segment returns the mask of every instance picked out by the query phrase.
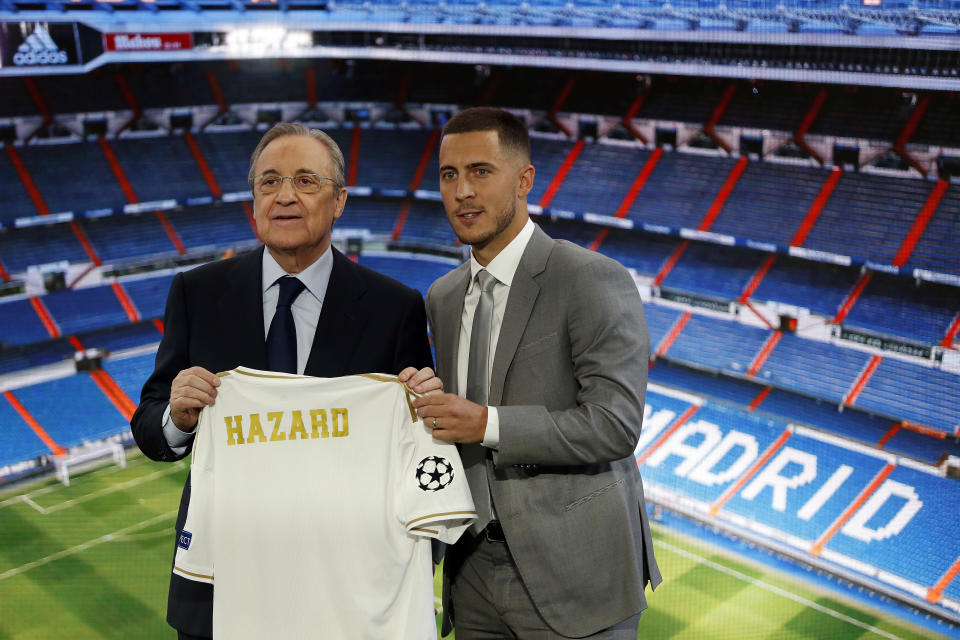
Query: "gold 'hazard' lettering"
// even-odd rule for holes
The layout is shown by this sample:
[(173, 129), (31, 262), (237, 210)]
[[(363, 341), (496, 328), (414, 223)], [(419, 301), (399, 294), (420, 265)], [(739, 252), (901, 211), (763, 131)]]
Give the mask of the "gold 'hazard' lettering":
[[(310, 425), (310, 433), (308, 434), (302, 410), (272, 411), (265, 414), (249, 413), (247, 425), (244, 425), (244, 416), (224, 416), (227, 439), (227, 446), (282, 441), (288, 440), (345, 437), (349, 435), (348, 409), (344, 408), (332, 408), (328, 409), (309, 409)], [(272, 424), (272, 432), (268, 440), (263, 428), (264, 421)]]

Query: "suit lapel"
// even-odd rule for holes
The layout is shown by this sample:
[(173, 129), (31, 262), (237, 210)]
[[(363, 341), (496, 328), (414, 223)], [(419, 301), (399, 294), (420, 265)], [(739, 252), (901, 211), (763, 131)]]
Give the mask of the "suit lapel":
[(362, 323), (368, 314), (363, 313), (359, 301), (365, 292), (366, 287), (357, 267), (337, 250), (332, 248), (334, 259), (330, 278), (305, 371), (307, 375), (330, 377), (345, 375), (351, 356), (362, 333)]
[(535, 279), (545, 270), (546, 263), (553, 246), (553, 241), (537, 226), (525, 249), (512, 282), (497, 343), (491, 374), (488, 403), (495, 406), (501, 403), (506, 374), (522, 338), (541, 288)]
[[(457, 359), (459, 348), (460, 328), (466, 291), (470, 281), (470, 265), (469, 261), (459, 267), (454, 273), (450, 285), (447, 289), (438, 292), (442, 300), (438, 306), (440, 315), (437, 319), (437, 324), (442, 330), (436, 331), (434, 337), (439, 371), (442, 371), (446, 389), (455, 393), (459, 387)], [(458, 304), (444, 304), (445, 300), (458, 301)]]
[(266, 354), (264, 328), (262, 290), (262, 257), (264, 248), (262, 245), (259, 250), (251, 251), (237, 260), (234, 272), (225, 284), (217, 303), (220, 318), (231, 318), (231, 327), (224, 327), (224, 331), (234, 335), (236, 339), (233, 344), (238, 345), (237, 362), (251, 368), (264, 369), (266, 365)]

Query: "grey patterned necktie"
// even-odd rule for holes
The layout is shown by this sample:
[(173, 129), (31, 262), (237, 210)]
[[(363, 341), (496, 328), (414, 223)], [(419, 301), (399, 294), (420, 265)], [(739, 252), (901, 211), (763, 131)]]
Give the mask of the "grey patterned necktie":
[(493, 297), (493, 288), (497, 281), (486, 269), (477, 272), (476, 279), (480, 289), (480, 295), (474, 314), (469, 349), (467, 377), (466, 399), (481, 405), (486, 405), (488, 400), (490, 371), (489, 360), (494, 302)]
[[(490, 372), (489, 364), (494, 301), (492, 292), (497, 280), (485, 269), (478, 272), (476, 278), (481, 291), (473, 319), (469, 349), (467, 376), (466, 399), (486, 407), (488, 401)], [(489, 488), (488, 468), (490, 451), (479, 444), (461, 445), (461, 456), (471, 486), (476, 487), (482, 486), (486, 490), (474, 491), (474, 499), (478, 515), (471, 527), (475, 534), (479, 534), (494, 515), (492, 497)]]

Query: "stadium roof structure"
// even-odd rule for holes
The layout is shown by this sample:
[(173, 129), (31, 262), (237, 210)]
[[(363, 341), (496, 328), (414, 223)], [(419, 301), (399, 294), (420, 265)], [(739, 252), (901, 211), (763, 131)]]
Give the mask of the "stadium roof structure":
[(700, 32), (702, 38), (723, 31), (747, 32), (828, 33), (888, 35), (951, 34), (960, 33), (960, 0), (862, 0), (858, 1), (762, 0), (691, 1), (625, 0), (610, 2), (603, 0), (195, 0), (0, 0), (0, 18), (59, 19), (87, 14), (88, 19), (99, 22), (107, 18), (162, 23), (167, 21), (221, 19), (227, 14), (255, 14), (259, 20), (273, 20), (277, 14), (300, 13), (321, 13), (322, 19), (337, 22), (405, 23), (454, 25), (481, 24), (522, 27), (537, 26), (632, 29)]
[(81, 73), (107, 63), (266, 58), (353, 58), (491, 65), (516, 65), (634, 73), (688, 75), (896, 87), (905, 89), (960, 90), (960, 0), (860, 0), (861, 5), (850, 2), (799, 0), (659, 1), (645, 0), (435, 0), (389, 2), (382, 0), (0, 0), (0, 76)]

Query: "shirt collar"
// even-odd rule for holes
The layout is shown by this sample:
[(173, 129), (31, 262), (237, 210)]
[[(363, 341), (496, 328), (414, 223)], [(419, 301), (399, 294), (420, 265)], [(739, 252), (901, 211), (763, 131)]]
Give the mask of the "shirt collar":
[(490, 262), (486, 267), (484, 267), (478, 263), (471, 250), (470, 257), (471, 280), (468, 290), (472, 290), (477, 272), (485, 268), (503, 285), (510, 286), (526, 247), (535, 229), (535, 224), (528, 218), (523, 228)]
[(304, 283), (306, 290), (322, 302), (324, 298), (332, 271), (333, 261), (333, 253), (330, 247), (313, 263), (298, 274), (289, 274), (285, 272), (266, 247), (263, 252), (262, 269), (262, 289), (264, 293), (281, 277), (288, 275), (293, 275)]

